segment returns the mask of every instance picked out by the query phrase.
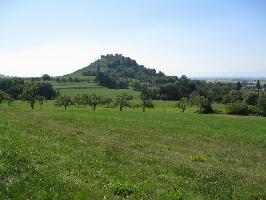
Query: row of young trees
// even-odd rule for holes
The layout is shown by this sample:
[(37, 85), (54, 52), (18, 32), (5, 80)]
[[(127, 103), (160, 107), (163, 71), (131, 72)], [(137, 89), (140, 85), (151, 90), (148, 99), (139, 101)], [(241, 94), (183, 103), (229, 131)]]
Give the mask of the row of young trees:
[(119, 110), (122, 111), (124, 107), (133, 107), (142, 108), (142, 111), (145, 112), (146, 108), (153, 108), (154, 106), (151, 100), (145, 99), (141, 99), (141, 102), (137, 104), (133, 105), (130, 104), (130, 100), (132, 100), (133, 96), (125, 94), (117, 96), (116, 98), (104, 98), (100, 96), (94, 94), (90, 95), (91, 96), (85, 94), (85, 95), (72, 97), (65, 95), (61, 95), (56, 98), (56, 103), (54, 103), (58, 106), (63, 106), (65, 110), (70, 106), (73, 105), (77, 105), (78, 107), (82, 105), (85, 106), (91, 106), (94, 111), (95, 111), (97, 106), (100, 105), (107, 105), (108, 108), (112, 105), (116, 107), (119, 107)]

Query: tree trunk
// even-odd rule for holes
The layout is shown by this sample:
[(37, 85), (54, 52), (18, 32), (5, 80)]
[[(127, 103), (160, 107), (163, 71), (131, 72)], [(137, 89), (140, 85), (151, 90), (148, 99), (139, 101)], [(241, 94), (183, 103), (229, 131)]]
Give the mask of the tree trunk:
[(31, 108), (34, 109), (34, 104), (35, 103), (31, 102)]

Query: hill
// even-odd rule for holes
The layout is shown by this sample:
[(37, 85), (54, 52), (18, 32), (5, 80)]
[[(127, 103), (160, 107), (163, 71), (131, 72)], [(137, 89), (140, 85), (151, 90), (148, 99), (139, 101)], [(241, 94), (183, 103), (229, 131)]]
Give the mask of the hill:
[(6, 76), (2, 74), (0, 74), (0, 78), (5, 78)]
[[(105, 73), (112, 77), (118, 78), (135, 79), (137, 80), (149, 82), (155, 79), (162, 77), (166, 78), (167, 77), (164, 73), (160, 71), (157, 73), (155, 69), (153, 69), (147, 68), (142, 65), (139, 65), (135, 60), (128, 57), (126, 57), (120, 54), (108, 54), (106, 55), (102, 55), (101, 58), (90, 64), (90, 65), (75, 72), (71, 74), (73, 75), (90, 76), (96, 76), (100, 72)], [(173, 77), (171, 78), (176, 78), (177, 80), (177, 77)]]

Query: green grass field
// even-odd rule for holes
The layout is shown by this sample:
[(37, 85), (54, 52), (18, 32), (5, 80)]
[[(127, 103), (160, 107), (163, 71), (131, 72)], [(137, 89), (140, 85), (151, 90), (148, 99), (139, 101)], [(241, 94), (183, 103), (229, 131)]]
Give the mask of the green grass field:
[(138, 97), (140, 94), (140, 92), (134, 91), (131, 89), (110, 89), (103, 87), (99, 86), (95, 83), (89, 83), (84, 82), (80, 83), (53, 83), (54, 88), (60, 92), (60, 94), (68, 95), (71, 96), (87, 94), (94, 94), (99, 95), (105, 97), (113, 97), (126, 93), (135, 97)]
[(210, 199), (265, 199), (266, 177), (266, 118), (256, 117), (245, 117), (222, 115), (201, 115), (193, 113), (194, 108), (189, 108), (187, 113), (181, 113), (176, 109), (172, 108), (173, 102), (163, 102), (159, 101), (154, 103), (159, 107), (143, 113), (138, 109), (127, 108), (122, 112), (115, 108), (108, 108), (100, 107), (94, 112), (89, 108), (78, 108), (74, 106), (66, 110), (54, 106), (52, 102), (47, 102), (41, 110), (37, 105), (35, 110), (31, 110), (26, 103), (16, 102), (11, 106), (0, 104), (0, 199), (121, 199), (125, 198), (132, 199)]

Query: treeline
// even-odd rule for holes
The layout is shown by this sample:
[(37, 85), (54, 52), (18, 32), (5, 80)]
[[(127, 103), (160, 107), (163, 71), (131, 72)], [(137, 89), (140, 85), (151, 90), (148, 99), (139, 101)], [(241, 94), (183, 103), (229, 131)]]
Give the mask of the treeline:
[(26, 80), (19, 78), (6, 78), (4, 79), (0, 79), (0, 98), (1, 104), (3, 101), (7, 101), (9, 105), (10, 104), (15, 100), (21, 100), (29, 102), (32, 108), (33, 108), (35, 103), (38, 101), (49, 100), (53, 100), (59, 93), (55, 91), (51, 84), (48, 82), (27, 82)]
[[(74, 77), (70, 77), (72, 76), (68, 77), (67, 76), (65, 77), (53, 77), (47, 74), (42, 75), (44, 76), (38, 77), (33, 77), (29, 79), (30, 82), (34, 82), (47, 81), (54, 81), (60, 83), (68, 83), (66, 82), (73, 83), (79, 83), (84, 80), (80, 79), (82, 78)], [(88, 79), (85, 81), (89, 82), (90, 80)]]
[(266, 116), (266, 93), (251, 92), (231, 91), (228, 95), (224, 96), (223, 103), (226, 104), (226, 110), (229, 114), (246, 115), (257, 115)]
[(128, 88), (129, 84), (130, 83), (126, 80), (121, 78), (114, 78), (102, 72), (99, 72), (96, 76), (96, 82), (101, 86), (106, 87), (112, 89), (124, 89)]
[(155, 100), (179, 100), (184, 97), (188, 97), (187, 98), (199, 95), (199, 96), (203, 96), (207, 98), (212, 102), (221, 103), (224, 96), (228, 94), (232, 90), (237, 90), (237, 84), (231, 83), (208, 83), (204, 81), (194, 80), (189, 79), (185, 76), (181, 76), (183, 77), (177, 79), (174, 83), (161, 84), (157, 85), (142, 84), (138, 82), (133, 84), (133, 89), (141, 91), (141, 95)]

